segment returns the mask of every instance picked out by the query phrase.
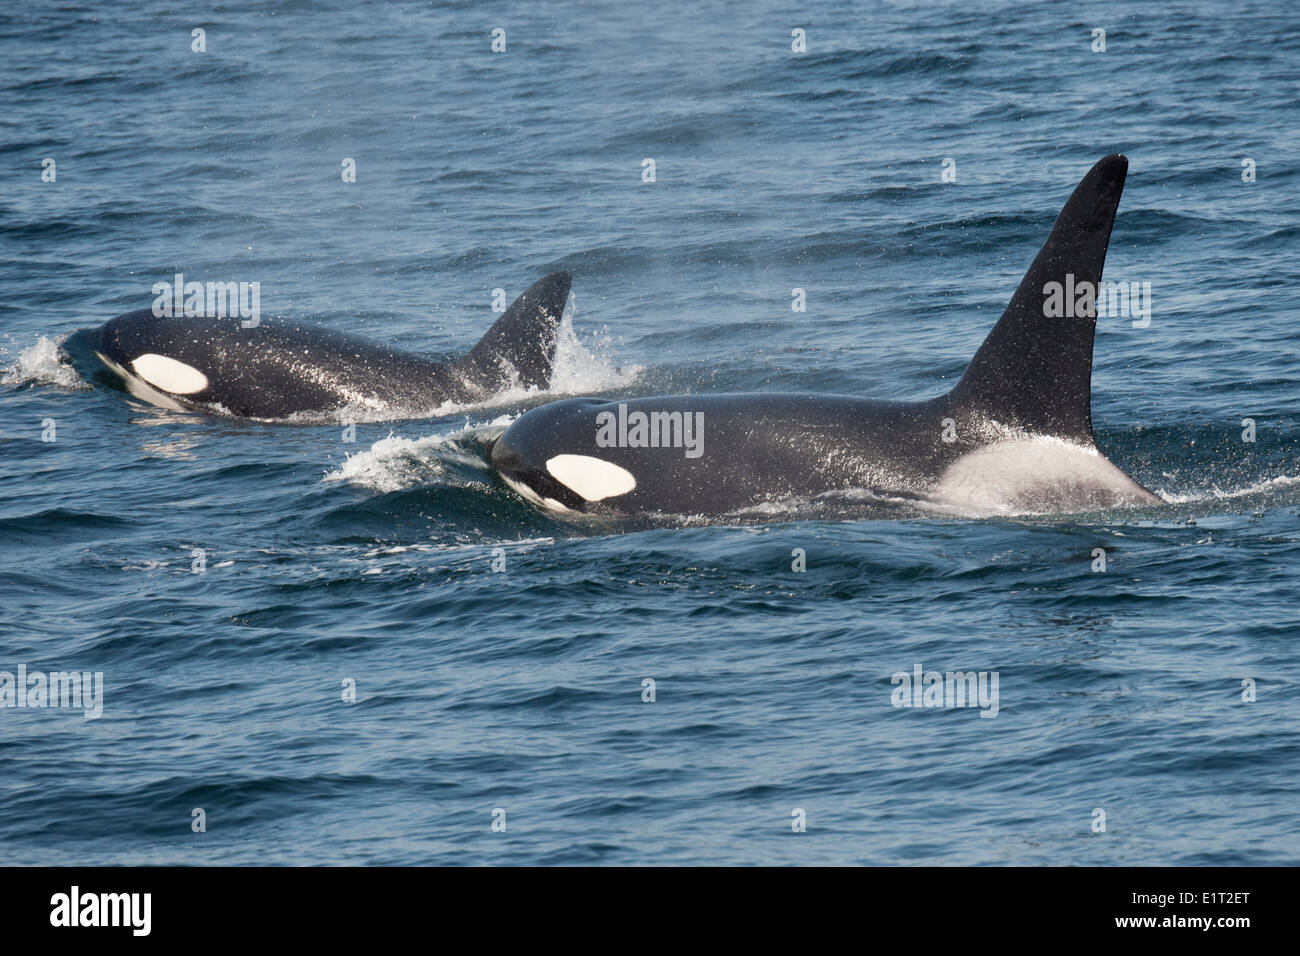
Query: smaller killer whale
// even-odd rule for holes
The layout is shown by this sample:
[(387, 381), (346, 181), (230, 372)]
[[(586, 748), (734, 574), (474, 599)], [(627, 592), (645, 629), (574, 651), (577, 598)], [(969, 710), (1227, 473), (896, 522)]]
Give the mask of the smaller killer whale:
[(490, 462), (508, 485), (530, 501), (550, 509), (600, 513), (729, 514), (771, 502), (860, 489), (887, 499), (918, 500), (987, 513), (1060, 513), (1154, 504), (1160, 500), (1112, 464), (1096, 447), (1091, 420), (1091, 372), (1096, 309), (1089, 303), (1061, 318), (1044, 304), (1053, 282), (1072, 289), (1100, 282), (1111, 230), (1126, 177), (1127, 159), (1113, 154), (1097, 162), (1073, 192), (1006, 309), (954, 388), (940, 397), (918, 402), (875, 401), (851, 396), (790, 393), (683, 395), (613, 401), (583, 397), (551, 403), (521, 415), (491, 446)]
[(534, 283), (501, 315), (484, 336), (463, 358), (445, 363), (336, 330), (269, 317), (246, 329), (237, 317), (158, 317), (149, 308), (122, 314), (89, 333), (89, 345), (105, 365), (122, 377), (131, 394), (166, 408), (200, 410), (258, 419), (281, 419), (299, 413), (355, 408), (409, 415), (450, 403), (465, 404), (485, 400), (508, 385), (546, 387), (551, 375), (558, 330), (570, 290), (571, 275), (559, 270)]

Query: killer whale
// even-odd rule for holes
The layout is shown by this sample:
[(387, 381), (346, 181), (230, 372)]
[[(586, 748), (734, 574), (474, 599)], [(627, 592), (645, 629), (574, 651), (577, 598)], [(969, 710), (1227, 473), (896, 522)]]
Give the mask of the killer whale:
[(952, 504), (995, 512), (1070, 512), (1158, 503), (1159, 499), (1107, 460), (1096, 447), (1091, 420), (1091, 373), (1096, 305), (1071, 318), (1050, 318), (1044, 300), (1051, 283), (1098, 284), (1127, 171), (1127, 158), (1115, 153), (1097, 162), (1074, 190), (1006, 308), (954, 388), (943, 395), (921, 402), (878, 401), (849, 396), (796, 393), (678, 395), (614, 401), (582, 397), (547, 404), (521, 415), (490, 447), (490, 463), (506, 483), (528, 500), (554, 510), (611, 513), (725, 514), (784, 499), (857, 489), (888, 497)]
[(238, 317), (158, 317), (149, 308), (122, 314), (89, 333), (89, 346), (108, 368), (119, 375), (133, 394), (162, 407), (218, 412), (247, 418), (278, 419), (305, 412), (328, 412), (345, 408), (380, 411), (433, 409), (448, 401), (461, 404), (484, 400), (509, 384), (544, 387), (550, 379), (558, 329), (571, 287), (571, 274), (560, 270), (541, 279), (524, 291), (465, 356), (446, 363), (337, 330), (269, 317), (246, 329)]

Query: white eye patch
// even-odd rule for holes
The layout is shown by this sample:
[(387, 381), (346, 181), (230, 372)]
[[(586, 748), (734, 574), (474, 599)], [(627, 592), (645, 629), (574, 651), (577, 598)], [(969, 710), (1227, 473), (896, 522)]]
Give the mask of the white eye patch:
[(134, 372), (151, 385), (166, 392), (183, 395), (194, 394), (205, 390), (208, 386), (208, 379), (202, 372), (184, 363), (168, 357), (152, 353), (146, 353), (134, 359), (131, 363)]
[(596, 501), (625, 494), (633, 490), (637, 483), (635, 477), (624, 468), (601, 459), (582, 455), (562, 454), (549, 459), (545, 465), (550, 475), (588, 501)]

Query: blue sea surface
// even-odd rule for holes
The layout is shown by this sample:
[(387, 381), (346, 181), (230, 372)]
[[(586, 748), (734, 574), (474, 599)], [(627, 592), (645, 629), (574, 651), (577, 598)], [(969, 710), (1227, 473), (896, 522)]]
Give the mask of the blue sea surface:
[[(0, 672), (103, 672), (102, 717), (71, 708), (0, 708), (0, 846), (7, 864), (1300, 864), (1300, 8), (1290, 2), (777, 4), (234, 3), (194, 8), (145, 0), (131, 4), (8, 4), (0, 23)], [(552, 516), (526, 504), (487, 469), (486, 444), (523, 410), (559, 396), (804, 389), (912, 401), (947, 391), (985, 337), (1082, 174), (1112, 151), (1131, 161), (1105, 276), (1151, 284), (1150, 324), (1103, 317), (1096, 338), (1093, 414), (1099, 447), (1166, 504), (1086, 515), (798, 512), (633, 524)], [(155, 408), (129, 396), (67, 348), (71, 334), (152, 302), (151, 286), (172, 276), (261, 282), (261, 308), (435, 355), (463, 354), (495, 319), (491, 302), (562, 266), (574, 274), (574, 297), (553, 387), (541, 395), (510, 390), (479, 406), (356, 421), (353, 443), (342, 418), (263, 423)], [(997, 673), (997, 708), (896, 707), (894, 676), (916, 670)]]

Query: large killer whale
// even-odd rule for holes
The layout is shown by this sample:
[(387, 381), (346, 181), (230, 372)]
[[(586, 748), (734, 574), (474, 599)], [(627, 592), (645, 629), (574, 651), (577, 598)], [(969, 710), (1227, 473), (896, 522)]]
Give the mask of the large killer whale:
[(1115, 154), (1098, 161), (1074, 190), (1005, 310), (955, 386), (945, 394), (920, 402), (877, 401), (850, 396), (797, 393), (676, 395), (615, 401), (582, 397), (543, 405), (520, 416), (491, 446), (490, 462), (509, 486), (534, 503), (556, 510), (604, 513), (727, 514), (786, 499), (814, 499), (823, 494), (860, 490), (888, 499), (917, 500), (994, 513), (1060, 513), (1159, 503), (1159, 499), (1113, 465), (1097, 450), (1091, 423), (1091, 372), (1096, 310), (1084, 296), (1074, 317), (1059, 317), (1046, 301), (1061, 289), (1097, 289), (1127, 170), (1127, 158)]
[(122, 379), (131, 393), (154, 404), (174, 409), (195, 409), (257, 419), (281, 419), (296, 414), (348, 409), (412, 413), (434, 409), (446, 402), (465, 404), (484, 400), (509, 385), (546, 387), (551, 375), (558, 330), (570, 290), (571, 274), (561, 270), (536, 281), (499, 317), (480, 341), (462, 358), (445, 363), (329, 328), (268, 317), (247, 328), (239, 317), (166, 317), (147, 309), (126, 313), (89, 332), (89, 347)]

